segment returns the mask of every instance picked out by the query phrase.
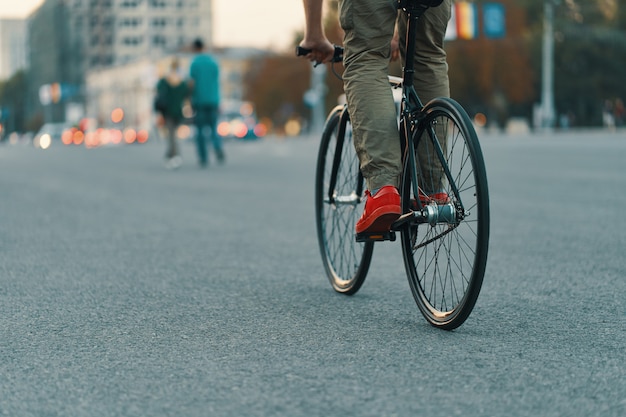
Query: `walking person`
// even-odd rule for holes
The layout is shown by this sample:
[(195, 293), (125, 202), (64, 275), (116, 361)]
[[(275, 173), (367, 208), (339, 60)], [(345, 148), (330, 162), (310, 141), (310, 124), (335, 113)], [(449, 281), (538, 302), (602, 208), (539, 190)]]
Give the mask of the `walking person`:
[(196, 145), (198, 160), (201, 167), (207, 167), (209, 162), (207, 147), (207, 138), (211, 141), (218, 163), (224, 163), (225, 157), (221, 138), (217, 132), (217, 123), (219, 112), (220, 99), (219, 72), (219, 65), (213, 56), (204, 52), (204, 42), (200, 39), (196, 39), (193, 43), (192, 49), (196, 55), (190, 64), (190, 72), (191, 102), (195, 115), (196, 137)]
[(157, 85), (157, 97), (155, 101), (156, 110), (161, 114), (166, 135), (166, 152), (165, 156), (166, 160), (165, 165), (168, 169), (176, 169), (183, 163), (177, 138), (177, 131), (183, 119), (183, 114), (182, 110), (185, 99), (187, 99), (189, 94), (189, 87), (179, 72), (179, 64), (178, 59), (174, 58), (171, 63), (168, 73), (160, 79)]
[[(397, 40), (406, 38), (406, 16), (397, 10), (395, 2), (374, 0), (340, 0), (340, 22), (344, 32), (344, 69), (343, 77), (347, 103), (354, 133), (354, 145), (360, 161), (360, 167), (368, 187), (364, 213), (355, 226), (357, 234), (388, 231), (393, 223), (401, 214), (400, 197), (397, 189), (402, 167), (400, 144), (398, 140), (397, 114), (387, 76), (389, 61), (400, 53), (404, 55), (404, 44)], [(427, 10), (418, 22), (416, 34), (416, 57), (414, 79), (415, 87), (422, 101), (426, 102), (436, 97), (449, 97), (448, 67), (443, 42), (451, 11), (452, 0), (428, 0), (421, 3), (436, 6)], [(325, 36), (322, 23), (322, 0), (303, 0), (306, 22), (305, 34), (300, 46), (313, 51), (306, 56), (312, 61), (329, 62), (335, 49)], [(446, 201), (448, 196), (441, 188), (442, 175), (428, 179), (424, 183), (432, 184), (425, 198)], [(425, 166), (436, 163), (427, 150), (418, 148), (419, 163)], [(442, 171), (440, 166), (425, 171)], [(447, 144), (440, 143), (444, 151)]]

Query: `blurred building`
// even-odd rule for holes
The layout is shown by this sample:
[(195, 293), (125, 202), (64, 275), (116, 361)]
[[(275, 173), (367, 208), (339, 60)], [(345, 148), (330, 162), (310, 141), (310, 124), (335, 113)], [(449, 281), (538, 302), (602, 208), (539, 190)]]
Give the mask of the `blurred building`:
[(213, 2), (209, 0), (45, 0), (41, 7), (30, 16), (28, 26), (30, 53), (29, 78), (32, 116), (39, 114), (43, 121), (65, 121), (78, 115), (80, 106), (84, 109), (87, 100), (85, 82), (87, 72), (125, 65), (137, 61), (148, 59), (156, 60), (160, 57), (186, 49), (195, 38), (201, 37), (209, 47), (213, 42)]
[(68, 10), (68, 22), (74, 46), (81, 49), (81, 57), (87, 69), (123, 64), (144, 57), (159, 57), (188, 47), (195, 38), (201, 37), (209, 47), (213, 42), (213, 20), (212, 1), (206, 0), (65, 0)]
[(22, 69), (26, 68), (27, 64), (27, 25), (25, 19), (0, 19), (0, 80), (4, 80), (10, 78), (13, 74)]
[(240, 101), (245, 99), (245, 93), (244, 89), (245, 81), (245, 76), (252, 70), (251, 66), (254, 61), (254, 59), (269, 54), (266, 51), (254, 48), (224, 48), (219, 51), (219, 56), (221, 76), (221, 95), (225, 99)]
[[(86, 98), (86, 116), (94, 120), (98, 127), (110, 127), (152, 130), (155, 124), (155, 113), (153, 107), (156, 83), (167, 72), (174, 57), (179, 61), (181, 76), (187, 78), (193, 54), (185, 52), (156, 58), (148, 56), (125, 63), (106, 67), (95, 68), (87, 72), (85, 84)], [(224, 101), (241, 101), (245, 97), (244, 78), (255, 58), (267, 54), (267, 51), (251, 48), (227, 48), (212, 51), (220, 66), (220, 82), (221, 94)], [(114, 122), (110, 116), (118, 108), (123, 110), (124, 118), (122, 122)]]

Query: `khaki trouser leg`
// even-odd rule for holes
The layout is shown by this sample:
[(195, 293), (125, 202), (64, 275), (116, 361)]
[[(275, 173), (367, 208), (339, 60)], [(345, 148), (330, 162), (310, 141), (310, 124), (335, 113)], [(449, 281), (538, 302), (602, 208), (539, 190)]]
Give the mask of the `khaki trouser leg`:
[[(428, 9), (418, 21), (416, 37), (415, 65), (414, 84), (419, 97), (424, 104), (436, 97), (449, 97), (450, 93), (449, 89), (448, 68), (444, 46), (444, 36), (451, 13), (451, 0), (444, 0), (440, 6)], [(402, 56), (405, 56), (406, 20), (405, 12), (399, 12), (397, 22)]]
[[(370, 190), (386, 185), (398, 186), (402, 167), (395, 106), (387, 78), (390, 55), (390, 43), (398, 14), (394, 0), (342, 0), (340, 20), (345, 33), (344, 85), (351, 119), (355, 134), (354, 140), (362, 171)], [(428, 10), (418, 23), (415, 84), (418, 93), (424, 102), (438, 96), (449, 96), (447, 66), (443, 49), (443, 38), (450, 13), (450, 0), (445, 0), (441, 6)], [(406, 22), (400, 14), (399, 25), (401, 40), (405, 38)]]
[(397, 11), (393, 0), (343, 0), (341, 4), (340, 22), (345, 32), (344, 44), (345, 50), (344, 60), (345, 70), (343, 75), (345, 91), (354, 132), (354, 144), (367, 185), (370, 190), (379, 188), (385, 185), (393, 185), (397, 187), (401, 170), (401, 156), (395, 107), (387, 76), (390, 57), (390, 44), (393, 34)]
[[(418, 21), (416, 38), (415, 67), (414, 84), (419, 97), (424, 104), (436, 97), (450, 97), (448, 69), (444, 47), (444, 37), (447, 25), (450, 18), (451, 0), (445, 0), (440, 6), (428, 9)], [(417, 158), (420, 177), (420, 187), (428, 194), (438, 192), (444, 188), (444, 176), (442, 167), (436, 156), (431, 142), (425, 138), (418, 143)], [(447, 149), (447, 127), (440, 124), (434, 129), (445, 156)], [(406, 15), (401, 12), (398, 17), (398, 29), (401, 40), (406, 38)], [(401, 52), (403, 57), (405, 52), (405, 45), (401, 42)]]

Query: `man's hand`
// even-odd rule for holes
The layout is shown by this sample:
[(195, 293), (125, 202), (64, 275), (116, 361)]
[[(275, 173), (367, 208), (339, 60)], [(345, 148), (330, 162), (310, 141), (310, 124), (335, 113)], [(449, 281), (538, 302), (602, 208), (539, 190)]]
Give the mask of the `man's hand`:
[(300, 47), (312, 51), (304, 56), (310, 60), (317, 63), (331, 62), (334, 52), (334, 46), (329, 42), (324, 33), (322, 21), (322, 10), (323, 0), (303, 0), (305, 16), (305, 32), (303, 41), (300, 43)]
[(299, 47), (312, 51), (304, 56), (311, 61), (317, 63), (324, 63), (329, 62), (332, 60), (335, 50), (334, 46), (329, 42), (327, 38), (323, 37), (316, 39), (305, 39), (300, 43)]

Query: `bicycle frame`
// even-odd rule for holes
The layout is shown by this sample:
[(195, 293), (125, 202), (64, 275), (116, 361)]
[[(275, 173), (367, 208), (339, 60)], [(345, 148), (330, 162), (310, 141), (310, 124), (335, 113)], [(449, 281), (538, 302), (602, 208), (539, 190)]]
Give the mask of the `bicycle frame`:
[[(412, 0), (398, 0), (398, 8), (406, 12), (408, 20), (407, 29), (405, 65), (402, 78), (389, 76), (391, 85), (402, 86), (402, 97), (400, 109), (400, 133), (403, 164), (407, 162), (405, 158), (409, 158), (408, 162), (412, 167), (416, 167), (415, 150), (418, 143), (414, 140), (409, 140), (419, 123), (421, 111), (424, 107), (414, 87), (414, 53), (416, 46), (416, 29), (418, 20), (429, 7)], [(347, 204), (356, 205), (362, 200), (364, 179), (360, 170), (355, 188), (356, 196), (343, 196), (338, 198), (334, 195), (338, 171), (344, 144), (340, 139), (336, 146), (331, 173), (328, 191), (328, 202), (332, 204)], [(428, 133), (431, 139), (435, 152), (441, 163), (452, 190), (460, 204), (460, 214), (463, 210), (459, 192), (446, 163), (444, 154), (433, 128), (429, 127)], [(416, 214), (413, 218), (418, 222), (433, 222), (433, 218), (445, 221), (451, 217), (447, 214), (433, 213), (425, 208), (418, 198)], [(345, 105), (336, 107), (331, 113), (341, 112), (338, 134), (339, 139), (345, 137), (346, 127), (349, 120), (349, 115)], [(416, 169), (412, 169), (411, 176), (414, 195), (418, 195), (419, 191), (418, 173)], [(423, 210), (425, 215), (419, 215)], [(405, 223), (406, 219), (401, 222)]]
[[(402, 98), (400, 116), (400, 131), (403, 166), (408, 156), (410, 167), (416, 167), (415, 150), (418, 143), (413, 140), (405, 140), (412, 137), (415, 127), (418, 126), (420, 113), (424, 106), (419, 97), (414, 87), (415, 59), (414, 52), (416, 48), (416, 33), (417, 21), (429, 7), (412, 0), (398, 0), (398, 8), (407, 13), (406, 54), (402, 80)], [(433, 128), (429, 127), (428, 132), (437, 156), (442, 163), (443, 168), (452, 190), (460, 204), (460, 208), (463, 209), (459, 192), (450, 172), (440, 145)], [(417, 170), (412, 168), (411, 177), (414, 195), (418, 196), (419, 188)], [(419, 212), (425, 208), (417, 198), (417, 206)]]
[[(460, 104), (451, 98), (437, 97), (422, 104), (414, 85), (416, 43), (417, 21), (428, 8), (438, 6), (444, 0), (395, 0), (407, 21), (407, 36), (402, 77), (389, 76), (389, 86), (393, 91), (399, 138), (384, 138), (401, 146), (402, 170), (398, 189), (402, 215), (387, 229), (353, 234), (365, 199), (363, 192), (366, 186), (359, 164), (356, 147), (352, 148), (353, 136), (351, 121), (347, 106), (336, 106), (329, 115), (322, 132), (317, 162), (315, 188), (315, 206), (318, 241), (326, 274), (334, 290), (347, 295), (356, 294), (368, 274), (375, 241), (394, 241), (399, 232), (405, 268), (413, 296), (422, 315), (435, 327), (451, 330), (461, 325), (472, 311), (480, 290), (485, 271), (489, 229), (489, 206), (486, 174), (479, 142), (470, 118)], [(340, 62), (343, 49), (336, 47), (332, 62)], [(311, 50), (296, 48), (296, 55), (307, 55)], [(461, 201), (461, 194), (471, 212), (466, 211)]]
[[(360, 202), (363, 191), (363, 185), (364, 183), (363, 176), (360, 170), (358, 174), (356, 188), (355, 186), (356, 196), (349, 197), (341, 199), (336, 198), (334, 194), (339, 167), (343, 150), (344, 142), (343, 140), (338, 140), (335, 151), (328, 190), (328, 202), (331, 204), (349, 204), (356, 205)], [(338, 106), (329, 114), (333, 115), (337, 112), (341, 113), (339, 124), (339, 128), (337, 136), (339, 138), (344, 138), (349, 117), (347, 108), (344, 104), (343, 106)]]

